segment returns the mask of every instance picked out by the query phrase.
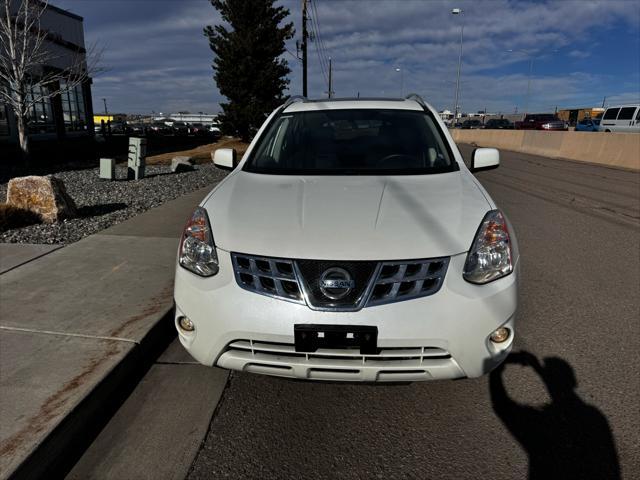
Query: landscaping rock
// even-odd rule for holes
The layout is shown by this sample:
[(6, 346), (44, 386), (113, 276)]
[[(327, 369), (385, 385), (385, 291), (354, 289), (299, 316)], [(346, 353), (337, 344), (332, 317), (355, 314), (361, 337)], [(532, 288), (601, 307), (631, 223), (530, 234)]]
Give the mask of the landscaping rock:
[(175, 173), (179, 173), (194, 170), (192, 163), (191, 157), (181, 156), (177, 156), (172, 159), (171, 164), (171, 171)]
[[(66, 189), (78, 207), (79, 213), (77, 218), (49, 224), (40, 223), (22, 227), (9, 227), (8, 231), (0, 228), (0, 242), (15, 243), (50, 244), (69, 244), (109, 227), (180, 196), (207, 186), (211, 187), (225, 176), (226, 172), (210, 164), (196, 166), (194, 172), (187, 172), (176, 176), (171, 174), (170, 165), (146, 165), (146, 177), (138, 181), (125, 181), (127, 177), (127, 165), (116, 165), (116, 181), (110, 182), (99, 179), (99, 168), (68, 170), (56, 173), (55, 177), (63, 181)], [(0, 202), (6, 198), (8, 183), (0, 183)]]
[(51, 176), (28, 176), (14, 178), (9, 181), (7, 192), (7, 204), (16, 208), (32, 212), (39, 216), (44, 223), (53, 223), (65, 219), (77, 217), (77, 208), (74, 201), (67, 193), (62, 181)]
[(188, 163), (191, 165), (195, 165), (195, 160), (191, 159), (193, 158), (189, 156), (177, 156), (172, 158), (182, 162)]

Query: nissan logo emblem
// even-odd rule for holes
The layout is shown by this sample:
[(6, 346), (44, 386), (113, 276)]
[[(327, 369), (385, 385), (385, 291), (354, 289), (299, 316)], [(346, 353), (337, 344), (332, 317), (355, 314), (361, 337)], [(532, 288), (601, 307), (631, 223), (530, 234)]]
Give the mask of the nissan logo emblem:
[(347, 270), (337, 267), (332, 267), (323, 272), (319, 281), (319, 288), (323, 295), (332, 300), (338, 300), (344, 298), (352, 291), (355, 286), (355, 282)]

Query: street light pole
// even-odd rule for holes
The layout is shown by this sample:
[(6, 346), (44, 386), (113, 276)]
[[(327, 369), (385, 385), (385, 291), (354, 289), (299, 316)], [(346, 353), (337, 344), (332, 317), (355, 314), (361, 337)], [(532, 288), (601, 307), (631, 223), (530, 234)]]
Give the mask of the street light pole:
[(404, 70), (398, 67), (394, 69), (396, 70), (395, 71), (400, 73), (401, 77), (401, 86), (400, 90), (401, 94), (400, 93), (400, 98), (403, 98), (404, 94)]
[(529, 68), (529, 72), (527, 86), (527, 90), (525, 106), (525, 114), (529, 113), (530, 90), (531, 84), (532, 75), (534, 58), (533, 56), (530, 57)]
[[(457, 69), (456, 88), (455, 98), (454, 113), (454, 122), (457, 121), (458, 116), (460, 92), (460, 81), (461, 67), (463, 48), (463, 38), (464, 24), (462, 21), (461, 25), (460, 36), (460, 43), (458, 65)], [(461, 15), (463, 12), (463, 10), (459, 8), (455, 8), (450, 12), (454, 15)]]

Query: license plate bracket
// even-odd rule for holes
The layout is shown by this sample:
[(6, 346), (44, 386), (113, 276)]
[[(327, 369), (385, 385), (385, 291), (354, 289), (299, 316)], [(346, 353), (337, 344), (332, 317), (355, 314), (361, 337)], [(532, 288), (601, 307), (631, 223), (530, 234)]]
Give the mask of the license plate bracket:
[(294, 324), (295, 352), (311, 353), (316, 352), (318, 348), (347, 348), (360, 347), (360, 354), (374, 355), (378, 353), (377, 342), (378, 328), (374, 326), (338, 325), (310, 324)]

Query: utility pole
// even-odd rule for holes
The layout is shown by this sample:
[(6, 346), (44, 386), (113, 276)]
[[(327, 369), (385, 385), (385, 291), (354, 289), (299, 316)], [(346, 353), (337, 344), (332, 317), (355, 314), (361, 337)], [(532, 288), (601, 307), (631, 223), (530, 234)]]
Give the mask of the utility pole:
[(331, 99), (333, 95), (332, 86), (332, 60), (330, 57), (329, 59), (328, 81), (328, 98)]
[(606, 97), (607, 96), (604, 96), (602, 104), (602, 108), (603, 108), (605, 107)]
[(105, 115), (108, 116), (108, 112), (106, 98), (101, 99), (103, 100), (104, 106)]
[(307, 98), (307, 46), (308, 42), (307, 19), (307, 6), (308, 0), (302, 0), (303, 3), (302, 8), (302, 43), (301, 47), (302, 51), (303, 80), (302, 95)]
[[(456, 89), (454, 111), (454, 118), (457, 122), (459, 107), (459, 100), (460, 80), (461, 66), (462, 62), (463, 44), (464, 21), (462, 19), (461, 23), (460, 36), (460, 43), (458, 65), (457, 70), (456, 85)], [(454, 15), (459, 15), (463, 14), (463, 10), (459, 8), (455, 8), (450, 12)]]

